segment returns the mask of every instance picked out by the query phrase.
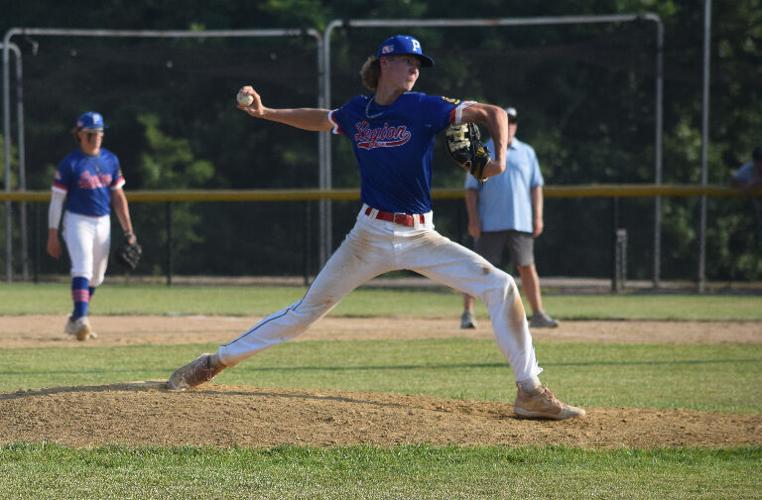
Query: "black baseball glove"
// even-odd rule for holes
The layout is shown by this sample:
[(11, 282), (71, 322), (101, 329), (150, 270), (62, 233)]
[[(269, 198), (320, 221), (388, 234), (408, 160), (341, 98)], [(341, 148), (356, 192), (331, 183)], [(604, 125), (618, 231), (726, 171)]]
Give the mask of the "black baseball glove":
[(142, 255), (142, 247), (136, 242), (131, 244), (127, 241), (116, 250), (115, 255), (116, 260), (126, 271), (134, 271), (138, 264)]
[(452, 125), (446, 130), (447, 148), (450, 155), (460, 166), (472, 174), (478, 180), (483, 182), (486, 178), (484, 175), (484, 170), (490, 158), (489, 153), (480, 140), (480, 132), (478, 126), (472, 123), (465, 123), (458, 125)]

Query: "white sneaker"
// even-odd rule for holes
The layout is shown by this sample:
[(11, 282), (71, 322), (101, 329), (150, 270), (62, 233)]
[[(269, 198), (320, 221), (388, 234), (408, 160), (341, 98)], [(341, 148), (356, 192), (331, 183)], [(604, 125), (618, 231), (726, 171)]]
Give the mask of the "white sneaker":
[(226, 368), (214, 355), (208, 353), (204, 353), (189, 363), (179, 368), (172, 374), (167, 383), (167, 389), (174, 391), (182, 391), (202, 384), (209, 381), (220, 372)]
[(79, 341), (86, 341), (88, 338), (93, 339), (97, 338), (97, 334), (92, 329), (87, 316), (83, 316), (75, 320), (70, 315), (65, 326), (65, 333), (76, 338)]
[(578, 417), (583, 417), (587, 414), (584, 409), (568, 405), (558, 400), (552, 392), (547, 387), (543, 386), (539, 387), (535, 392), (529, 392), (522, 390), (519, 385), (516, 399), (514, 403), (514, 412), (520, 417), (528, 418), (561, 420)]

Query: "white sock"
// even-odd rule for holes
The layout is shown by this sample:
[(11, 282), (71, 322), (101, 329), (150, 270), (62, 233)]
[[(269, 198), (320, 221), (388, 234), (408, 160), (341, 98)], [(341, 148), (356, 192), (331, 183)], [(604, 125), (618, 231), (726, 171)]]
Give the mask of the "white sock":
[(532, 393), (536, 392), (542, 385), (540, 381), (538, 376), (534, 375), (517, 383), (521, 390), (525, 392)]

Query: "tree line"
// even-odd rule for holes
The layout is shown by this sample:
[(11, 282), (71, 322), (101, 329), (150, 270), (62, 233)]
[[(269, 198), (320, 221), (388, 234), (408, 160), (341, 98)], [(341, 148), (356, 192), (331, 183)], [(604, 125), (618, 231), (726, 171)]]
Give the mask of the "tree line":
[[(69, 133), (76, 115), (87, 109), (101, 110), (110, 126), (104, 146), (120, 155), (130, 189), (310, 188), (318, 184), (317, 136), (286, 127), (257, 123), (234, 109), (233, 96), (240, 84), (254, 83), (269, 105), (277, 107), (315, 106), (318, 99), (316, 45), (310, 37), (189, 40), (14, 37), (23, 53), (27, 176), (30, 189), (48, 189), (55, 164), (75, 145)], [(363, 90), (358, 75), (359, 67), (381, 39), (396, 30), (416, 34), (438, 63), (420, 77), (419, 90), (448, 96), (481, 100), (519, 108), (519, 137), (536, 148), (547, 185), (653, 182), (654, 128), (654, 26), (648, 22), (604, 25), (497, 28), (337, 29), (331, 41), (332, 107)], [(311, 28), (322, 31), (332, 19), (494, 18), (655, 12), (665, 23), (663, 172), (665, 183), (698, 183), (700, 178), (703, 9), (694, 1), (550, 0), (543, 3), (481, 0), (441, 8), (441, 2), (419, 0), (380, 2), (297, 0), (186, 2), (132, 2), (106, 0), (94, 6), (81, 2), (11, 2), (3, 8), (3, 32), (12, 27), (36, 27), (180, 30)], [(174, 270), (190, 274), (294, 274), (314, 264), (316, 206), (188, 204), (172, 207)], [(726, 184), (732, 170), (748, 160), (752, 149), (761, 142), (762, 10), (759, 0), (713, 1), (712, 68), (709, 183)], [(546, 200), (546, 232), (537, 245), (538, 266), (545, 275), (607, 276), (613, 226), (626, 227), (630, 236), (629, 277), (647, 279), (652, 273), (653, 200), (578, 200)], [(754, 220), (747, 200), (710, 200), (707, 247), (708, 279), (757, 279), (762, 276), (762, 264), (754, 237)], [(666, 199), (663, 211), (663, 278), (692, 278), (697, 264), (698, 199)], [(166, 212), (146, 204), (135, 208), (137, 224), (149, 246), (148, 272), (161, 273), (166, 265)], [(332, 138), (334, 187), (357, 187), (359, 178), (347, 140)], [(436, 205), (438, 227), (452, 238), (466, 242), (462, 208), (450, 202)], [(461, 187), (463, 176), (437, 148), (434, 184), (440, 187)], [(357, 204), (334, 204), (335, 244), (350, 224)], [(42, 269), (55, 272), (61, 264), (45, 262)]]

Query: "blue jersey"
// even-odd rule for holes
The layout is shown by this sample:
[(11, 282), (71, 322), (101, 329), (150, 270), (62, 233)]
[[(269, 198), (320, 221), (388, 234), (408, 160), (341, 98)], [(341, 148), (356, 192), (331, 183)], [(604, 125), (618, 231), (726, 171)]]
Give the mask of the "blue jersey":
[(79, 148), (68, 155), (59, 163), (55, 175), (52, 190), (66, 193), (65, 210), (82, 215), (91, 216), (101, 216), (110, 214), (111, 206), (111, 189), (119, 189), (124, 185), (125, 181), (121, 171), (118, 158), (111, 152), (102, 147), (99, 154), (95, 156), (86, 155)]
[(357, 96), (329, 114), (329, 118), (334, 125), (334, 133), (347, 136), (352, 142), (353, 149), (359, 165), (361, 180), (361, 200), (373, 208), (389, 212), (424, 213), (431, 211), (431, 163), (435, 135), (456, 121), (456, 111), (462, 101), (416, 92), (405, 92), (392, 105), (384, 106), (378, 105), (372, 96)]

